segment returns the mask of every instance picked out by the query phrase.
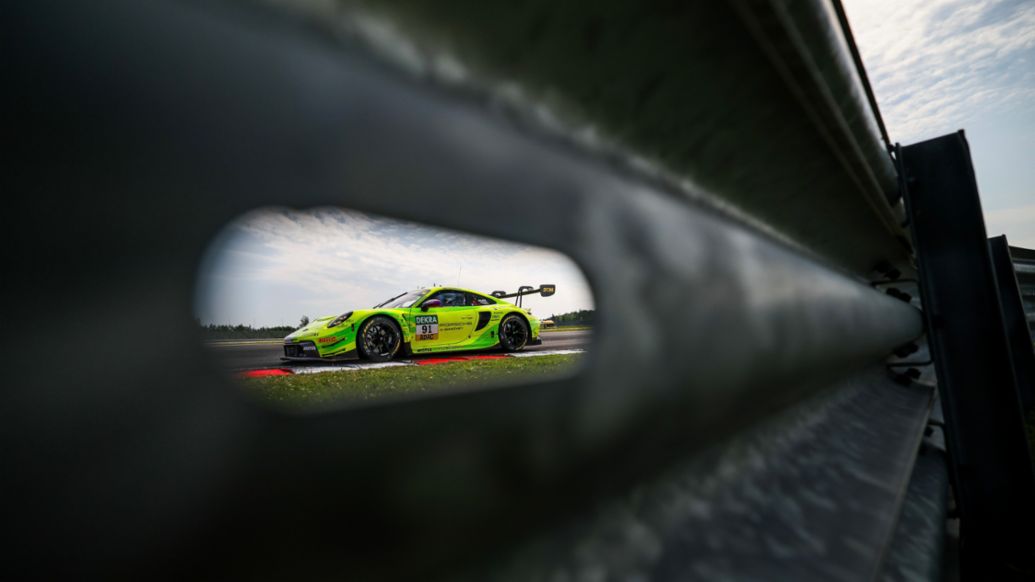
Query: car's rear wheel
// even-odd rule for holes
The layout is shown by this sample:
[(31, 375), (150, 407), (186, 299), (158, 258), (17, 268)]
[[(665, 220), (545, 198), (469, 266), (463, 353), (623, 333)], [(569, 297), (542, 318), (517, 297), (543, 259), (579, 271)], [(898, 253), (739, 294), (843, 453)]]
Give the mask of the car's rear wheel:
[(529, 330), (528, 325), (524, 319), (520, 316), (515, 314), (510, 314), (503, 318), (499, 326), (498, 333), (500, 345), (504, 351), (511, 352), (518, 351), (522, 349), (527, 345), (529, 337)]
[(384, 316), (374, 316), (366, 321), (361, 327), (357, 340), (357, 345), (360, 355), (365, 359), (376, 362), (390, 361), (399, 351), (402, 341), (401, 331), (395, 322), (391, 318)]

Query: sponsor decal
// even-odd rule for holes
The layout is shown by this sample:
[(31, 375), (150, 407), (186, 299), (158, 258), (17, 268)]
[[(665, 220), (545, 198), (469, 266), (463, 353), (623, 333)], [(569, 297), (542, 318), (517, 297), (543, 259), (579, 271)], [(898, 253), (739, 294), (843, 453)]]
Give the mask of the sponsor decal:
[(438, 315), (419, 315), (415, 317), (415, 341), (428, 341), (437, 339), (439, 332)]
[(340, 339), (339, 338), (334, 336), (333, 336), (322, 338), (318, 339), (319, 343), (331, 343), (336, 342)]

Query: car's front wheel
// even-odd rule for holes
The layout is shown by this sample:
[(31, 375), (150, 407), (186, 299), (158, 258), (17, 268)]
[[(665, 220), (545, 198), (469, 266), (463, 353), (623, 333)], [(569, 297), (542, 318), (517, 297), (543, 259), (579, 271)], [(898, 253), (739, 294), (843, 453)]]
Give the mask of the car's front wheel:
[(510, 314), (503, 318), (499, 326), (498, 332), (500, 345), (504, 351), (511, 352), (518, 351), (524, 348), (528, 342), (529, 336), (529, 330), (528, 325), (523, 318), (515, 314)]
[(390, 361), (399, 351), (402, 341), (401, 331), (397, 325), (391, 318), (384, 316), (374, 316), (366, 321), (361, 327), (357, 340), (357, 345), (360, 355), (365, 359), (376, 362)]

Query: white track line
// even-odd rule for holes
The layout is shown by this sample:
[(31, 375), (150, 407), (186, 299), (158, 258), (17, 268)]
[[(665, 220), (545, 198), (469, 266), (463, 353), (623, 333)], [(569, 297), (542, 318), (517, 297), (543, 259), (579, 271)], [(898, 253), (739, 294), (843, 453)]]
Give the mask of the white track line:
[(531, 357), (544, 356), (583, 353), (586, 350), (582, 349), (568, 349), (566, 350), (546, 350), (527, 352), (519, 352), (508, 354), (512, 357)]
[(290, 370), (295, 374), (312, 374), (328, 372), (355, 371), (353, 370), (359, 369), (355, 366), (349, 365), (339, 365), (335, 366), (305, 367), (285, 368)]
[(416, 365), (412, 362), (408, 361), (399, 361), (395, 362), (371, 363), (365, 363), (349, 364), (333, 366), (303, 367), (287, 368), (296, 374), (311, 374), (327, 372), (352, 371), (363, 369), (374, 369)]
[[(364, 363), (360, 362), (340, 365), (328, 366), (285, 367), (295, 374), (312, 374), (330, 372), (352, 371), (366, 369), (375, 369), (418, 365), (413, 360), (399, 360), (399, 361), (375, 363)], [(500, 355), (512, 357), (531, 357), (555, 355), (584, 353), (585, 349), (569, 349), (565, 350), (544, 350), (529, 352), (520, 352)], [(462, 357), (462, 355), (444, 353), (442, 357)]]

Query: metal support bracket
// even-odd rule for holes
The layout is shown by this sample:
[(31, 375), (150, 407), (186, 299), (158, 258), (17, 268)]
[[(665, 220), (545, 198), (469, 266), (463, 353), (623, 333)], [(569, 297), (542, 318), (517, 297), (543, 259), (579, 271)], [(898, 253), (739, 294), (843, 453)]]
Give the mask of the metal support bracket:
[(965, 576), (1013, 579), (1031, 574), (1035, 558), (1035, 535), (1030, 525), (1035, 518), (1035, 483), (1008, 341), (1001, 314), (1000, 297), (989, 253), (976, 181), (967, 143), (962, 132), (896, 149), (918, 263), (920, 286), (930, 345), (939, 380), (939, 389), (946, 417), (946, 433), (952, 479), (961, 516), (962, 569)]

